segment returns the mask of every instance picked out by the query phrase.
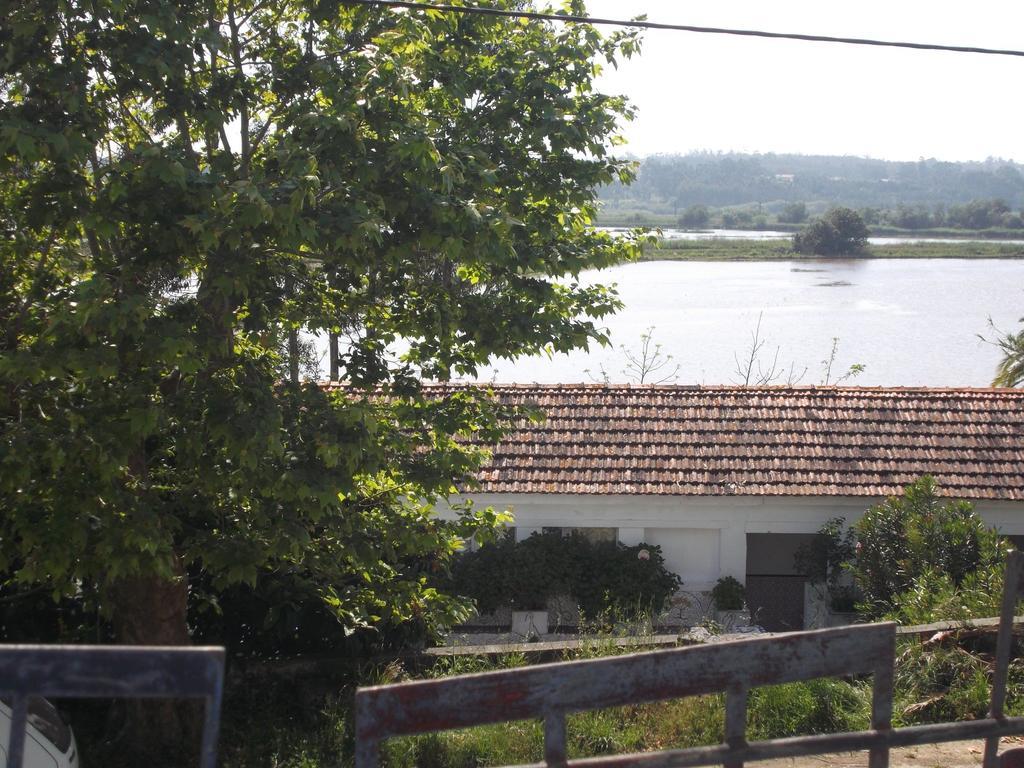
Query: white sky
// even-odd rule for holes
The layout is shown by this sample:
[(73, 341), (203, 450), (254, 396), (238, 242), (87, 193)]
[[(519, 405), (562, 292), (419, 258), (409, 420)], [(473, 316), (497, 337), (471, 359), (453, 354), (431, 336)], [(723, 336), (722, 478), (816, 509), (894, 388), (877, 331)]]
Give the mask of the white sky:
[[(603, 73), (601, 87), (605, 92), (627, 94), (639, 111), (637, 119), (625, 127), (626, 152), (639, 155), (697, 150), (853, 155), (906, 160), (931, 157), (947, 160), (982, 160), (990, 156), (1024, 161), (1024, 58), (756, 39), (652, 30), (644, 32), (641, 56)], [(650, 21), (998, 48), (1024, 49), (1024, 3), (1019, 0), (861, 0), (846, 3), (819, 0), (587, 0), (588, 12), (595, 17), (629, 18), (646, 13)]]

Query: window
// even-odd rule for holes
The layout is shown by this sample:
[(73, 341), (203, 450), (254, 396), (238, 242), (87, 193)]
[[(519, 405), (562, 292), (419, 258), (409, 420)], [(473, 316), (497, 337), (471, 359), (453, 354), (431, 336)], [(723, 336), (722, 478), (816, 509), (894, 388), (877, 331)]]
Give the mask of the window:
[(544, 534), (555, 533), (559, 533), (563, 536), (579, 535), (586, 539), (592, 543), (616, 542), (618, 537), (618, 529), (610, 527), (545, 527), (541, 529)]

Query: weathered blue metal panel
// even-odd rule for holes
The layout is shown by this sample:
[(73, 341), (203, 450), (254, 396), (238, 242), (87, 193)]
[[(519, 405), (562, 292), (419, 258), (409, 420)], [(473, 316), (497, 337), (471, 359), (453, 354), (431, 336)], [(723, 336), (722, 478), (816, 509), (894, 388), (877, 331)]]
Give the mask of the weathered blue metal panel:
[(225, 649), (217, 647), (137, 647), (115, 646), (5, 645), (0, 645), (0, 695), (12, 698), (13, 710), (7, 768), (21, 768), (25, 730), (25, 706), (29, 695), (51, 698), (130, 698), (203, 699), (205, 703), (205, 716), (200, 759), (201, 768), (214, 768), (215, 764), (224, 676)]

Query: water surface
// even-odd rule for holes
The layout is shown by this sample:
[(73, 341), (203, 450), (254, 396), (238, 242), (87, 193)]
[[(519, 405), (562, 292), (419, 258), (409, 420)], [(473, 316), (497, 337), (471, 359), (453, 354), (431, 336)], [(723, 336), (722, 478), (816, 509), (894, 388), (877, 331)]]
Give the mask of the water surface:
[(584, 274), (585, 281), (617, 285), (625, 309), (605, 321), (614, 347), (570, 354), (498, 362), (479, 376), (484, 380), (551, 383), (589, 381), (603, 364), (613, 382), (627, 381), (620, 344), (637, 350), (643, 331), (654, 325), (654, 338), (680, 367), (676, 382), (707, 384), (738, 383), (735, 356), (744, 357), (761, 314), (762, 367), (770, 367), (777, 350), (779, 368), (805, 370), (800, 384), (823, 383), (823, 361), (828, 358), (834, 336), (840, 339), (833, 375), (855, 363), (866, 365), (865, 372), (851, 382), (860, 385), (915, 386), (987, 386), (991, 380), (1000, 352), (977, 337), (991, 334), (988, 318), (1004, 329), (1018, 329), (1017, 320), (1024, 315), (1024, 261), (991, 259), (871, 259), (847, 260), (744, 262), (642, 262)]

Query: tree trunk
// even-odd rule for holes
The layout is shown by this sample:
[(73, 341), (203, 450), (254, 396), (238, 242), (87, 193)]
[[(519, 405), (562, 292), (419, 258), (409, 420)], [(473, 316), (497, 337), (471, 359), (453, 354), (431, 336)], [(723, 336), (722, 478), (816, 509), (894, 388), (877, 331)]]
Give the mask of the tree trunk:
[[(190, 645), (187, 623), (187, 577), (181, 572), (170, 580), (152, 576), (136, 576), (118, 580), (110, 590), (113, 624), (118, 643), (132, 645)], [(183, 571), (178, 562), (175, 571)]]
[(296, 329), (289, 329), (288, 336), (289, 377), (291, 382), (296, 384), (299, 383), (300, 375), (299, 345), (298, 332)]
[[(107, 593), (116, 639), (119, 644), (150, 646), (177, 646), (190, 644), (187, 621), (187, 578), (179, 560), (175, 560), (175, 575), (171, 580), (148, 575), (123, 578), (114, 583)], [(201, 717), (194, 702), (169, 700), (133, 700), (125, 700), (125, 720), (115, 740), (119, 753), (125, 757), (125, 764), (146, 762), (148, 766), (179, 765), (194, 761), (198, 751)]]
[(337, 333), (331, 332), (329, 335), (328, 354), (329, 358), (329, 378), (331, 382), (337, 382), (339, 379), (339, 339)]

